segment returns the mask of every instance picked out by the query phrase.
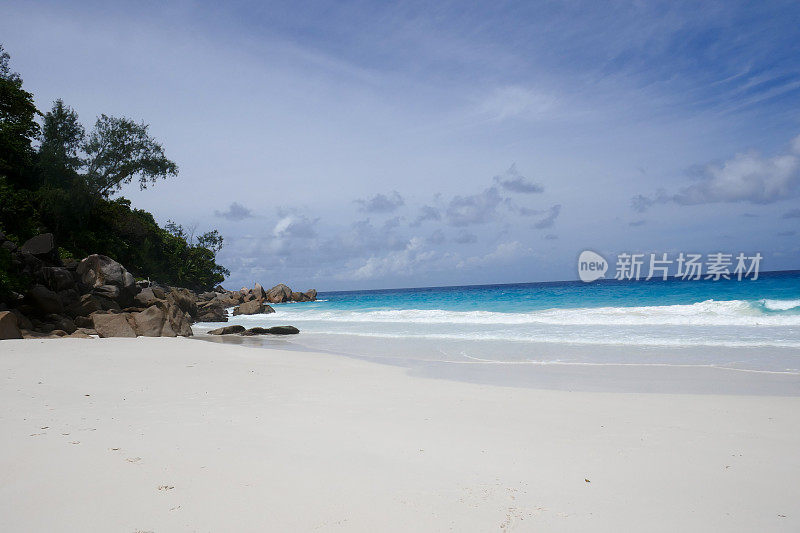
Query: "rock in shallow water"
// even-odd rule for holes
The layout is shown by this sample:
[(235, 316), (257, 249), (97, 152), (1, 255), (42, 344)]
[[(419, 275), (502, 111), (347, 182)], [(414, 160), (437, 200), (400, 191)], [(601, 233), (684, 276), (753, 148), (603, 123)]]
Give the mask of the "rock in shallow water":
[(247, 336), (269, 334), (275, 335), (279, 335), (298, 334), (300, 330), (293, 326), (276, 326), (274, 327), (266, 328), (256, 327), (249, 329), (241, 334)]
[(241, 333), (247, 330), (246, 328), (240, 325), (230, 325), (232, 326), (227, 326), (208, 331), (208, 333), (214, 335), (220, 335)]

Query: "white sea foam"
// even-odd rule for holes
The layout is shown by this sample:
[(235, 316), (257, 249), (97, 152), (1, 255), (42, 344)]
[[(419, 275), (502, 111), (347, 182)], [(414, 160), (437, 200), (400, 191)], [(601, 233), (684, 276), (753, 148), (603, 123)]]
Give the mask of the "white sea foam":
[(709, 300), (697, 303), (685, 305), (552, 309), (515, 313), (484, 311), (423, 310), (415, 309), (393, 310), (368, 310), (360, 311), (311, 309), (299, 307), (283, 307), (274, 315), (250, 315), (243, 320), (257, 322), (269, 318), (283, 318), (298, 322), (414, 324), (428, 324), (523, 325), (530, 324), (576, 326), (794, 326), (800, 326), (800, 313), (790, 312), (800, 305), (800, 300), (762, 300), (763, 307), (776, 313), (765, 313), (747, 301), (738, 300), (724, 301)]
[(488, 341), (517, 342), (544, 344), (558, 344), (612, 346), (626, 346), (673, 347), (698, 346), (741, 348), (758, 347), (800, 348), (800, 340), (782, 339), (765, 339), (737, 340), (732, 338), (724, 339), (712, 339), (700, 337), (673, 337), (648, 335), (640, 336), (600, 336), (589, 334), (576, 335), (572, 334), (565, 335), (515, 334), (473, 332), (457, 334), (420, 333), (354, 332), (342, 331), (322, 331), (325, 335), (393, 339), (412, 339)]
[(767, 309), (773, 311), (784, 311), (796, 309), (800, 310), (800, 300), (796, 299), (790, 300), (776, 300), (767, 299), (758, 301)]

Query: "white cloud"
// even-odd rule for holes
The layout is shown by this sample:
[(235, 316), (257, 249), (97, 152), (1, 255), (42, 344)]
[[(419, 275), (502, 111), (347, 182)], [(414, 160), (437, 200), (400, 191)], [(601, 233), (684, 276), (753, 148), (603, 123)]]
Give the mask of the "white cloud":
[(416, 227), (420, 226), (423, 222), (428, 221), (437, 221), (441, 220), (441, 214), (438, 208), (429, 205), (425, 205), (420, 208), (418, 216), (415, 219), (411, 224), (412, 227)]
[(710, 164), (697, 170), (697, 182), (683, 188), (673, 194), (661, 190), (651, 197), (639, 195), (632, 198), (632, 207), (639, 212), (643, 212), (654, 204), (672, 202), (682, 205), (693, 205), (713, 203), (728, 203), (741, 202), (753, 204), (768, 204), (800, 196), (800, 135), (791, 141), (789, 149), (784, 153), (767, 159), (754, 152), (739, 154), (720, 164)]
[(393, 191), (387, 195), (377, 194), (371, 198), (355, 200), (357, 203), (361, 204), (360, 210), (363, 212), (372, 213), (389, 213), (394, 211), (404, 205), (405, 201), (397, 191)]
[(301, 239), (310, 239), (316, 237), (317, 233), (315, 227), (319, 219), (310, 219), (303, 215), (288, 214), (282, 217), (276, 224), (273, 229), (273, 234), (275, 238), (282, 239), (294, 238)]
[(515, 193), (529, 194), (536, 193), (542, 193), (544, 190), (543, 186), (529, 180), (518, 172), (515, 164), (513, 164), (503, 175), (495, 176), (494, 181), (504, 189), (510, 192)]
[(456, 196), (452, 198), (448, 205), (446, 212), (447, 219), (450, 224), (454, 226), (466, 226), (476, 224), (482, 224), (493, 220), (497, 214), (497, 209), (503, 200), (495, 187), (491, 187), (478, 194), (465, 196)]
[(422, 242), (418, 237), (411, 238), (403, 250), (392, 252), (382, 257), (371, 256), (364, 264), (348, 275), (350, 279), (360, 280), (377, 278), (389, 275), (409, 275), (414, 273), (415, 267), (432, 259), (436, 256), (436, 252), (423, 249)]

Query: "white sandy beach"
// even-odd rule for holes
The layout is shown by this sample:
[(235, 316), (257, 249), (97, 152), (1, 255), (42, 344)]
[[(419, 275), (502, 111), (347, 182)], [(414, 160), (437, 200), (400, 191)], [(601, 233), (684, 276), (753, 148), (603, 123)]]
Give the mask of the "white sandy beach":
[(0, 531), (10, 531), (522, 531), (797, 531), (800, 527), (800, 405), (799, 397), (576, 392), (482, 385), (412, 376), (405, 369), (326, 354), (251, 348), (181, 339), (4, 340), (0, 344)]

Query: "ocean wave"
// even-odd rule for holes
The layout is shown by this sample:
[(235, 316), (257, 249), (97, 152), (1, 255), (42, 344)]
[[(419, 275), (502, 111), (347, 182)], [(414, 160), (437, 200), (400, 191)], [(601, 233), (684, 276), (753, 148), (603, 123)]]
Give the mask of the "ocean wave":
[(766, 311), (790, 311), (795, 310), (800, 311), (800, 299), (786, 300), (780, 300), (765, 299), (757, 301)]
[(404, 309), (342, 310), (285, 307), (273, 315), (250, 315), (246, 317), (237, 317), (249, 322), (259, 322), (265, 319), (283, 319), (300, 322), (423, 324), (523, 325), (608, 326), (800, 326), (800, 300), (762, 300), (755, 302), (740, 300), (707, 300), (699, 303), (680, 305), (623, 307), (569, 308), (557, 308), (519, 313), (511, 313), (487, 311), (469, 311)]

